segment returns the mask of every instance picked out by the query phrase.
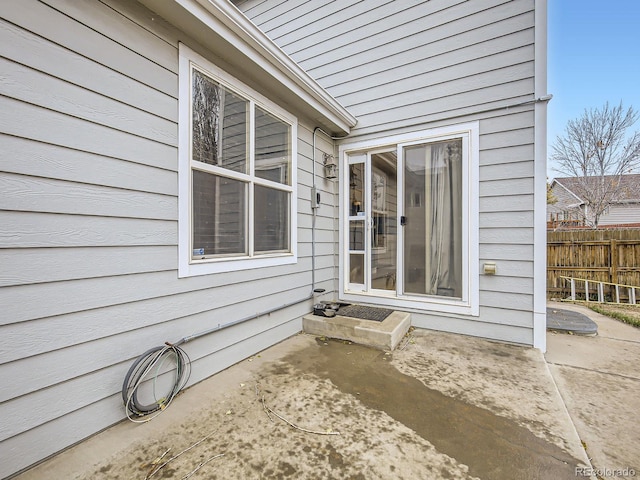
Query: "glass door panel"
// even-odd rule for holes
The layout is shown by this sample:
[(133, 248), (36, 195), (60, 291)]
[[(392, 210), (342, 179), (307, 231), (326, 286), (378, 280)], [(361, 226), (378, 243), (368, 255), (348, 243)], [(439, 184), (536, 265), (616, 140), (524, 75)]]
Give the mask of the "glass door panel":
[(364, 218), (365, 212), (364, 184), (365, 180), (365, 163), (357, 163), (349, 166), (349, 175), (350, 187), (349, 191), (350, 203), (350, 211), (349, 213), (350, 217), (360, 216)]
[(462, 140), (458, 139), (411, 146), (403, 148), (404, 164), (404, 212), (406, 220), (403, 232), (404, 240), (404, 270), (403, 285), (404, 293), (462, 298)]
[(377, 153), (371, 155), (371, 167), (370, 186), (371, 196), (370, 223), (371, 227), (370, 244), (370, 289), (396, 291), (397, 259), (397, 213), (398, 207), (397, 184), (397, 156), (395, 151), (391, 152)]
[(359, 155), (351, 159), (354, 163), (349, 164), (349, 193), (348, 242), (348, 283), (351, 290), (365, 291), (366, 287), (365, 282), (366, 277), (365, 273), (367, 264), (365, 259), (366, 251), (367, 237), (366, 211), (366, 172), (365, 167), (366, 155)]
[(364, 285), (364, 270), (365, 272), (364, 254), (350, 253), (349, 258), (350, 269), (349, 272), (349, 283), (354, 284), (360, 285)]

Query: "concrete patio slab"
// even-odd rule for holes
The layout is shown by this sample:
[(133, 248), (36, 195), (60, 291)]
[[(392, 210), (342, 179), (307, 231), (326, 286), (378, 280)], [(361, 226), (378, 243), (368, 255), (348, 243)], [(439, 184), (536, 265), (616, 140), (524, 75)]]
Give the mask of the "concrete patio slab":
[(142, 479), (172, 457), (177, 456), (150, 479), (169, 478), (245, 479), (250, 478), (343, 479), (556, 479), (575, 478), (576, 468), (587, 466), (587, 459), (542, 355), (538, 350), (456, 335), (414, 329), (394, 352), (386, 352), (341, 341), (325, 340), (301, 333), (186, 390), (155, 420), (142, 424), (123, 422), (17, 477), (21, 480), (50, 479), (80, 480), (97, 479)]
[(640, 444), (640, 363), (640, 329), (596, 313), (581, 305), (561, 304), (562, 308), (566, 308), (588, 316), (598, 324), (598, 337), (584, 337), (553, 333), (548, 334), (546, 359), (576, 428), (585, 445), (595, 471), (600, 477), (633, 478), (640, 476), (640, 456), (637, 451)]

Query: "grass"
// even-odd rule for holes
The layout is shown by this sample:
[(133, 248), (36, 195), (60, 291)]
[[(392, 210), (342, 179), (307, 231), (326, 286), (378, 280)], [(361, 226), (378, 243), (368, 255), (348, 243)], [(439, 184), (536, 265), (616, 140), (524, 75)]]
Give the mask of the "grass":
[(589, 303), (584, 302), (583, 304), (592, 310), (603, 315), (622, 321), (635, 327), (640, 328), (640, 305), (599, 303), (597, 304), (589, 302)]

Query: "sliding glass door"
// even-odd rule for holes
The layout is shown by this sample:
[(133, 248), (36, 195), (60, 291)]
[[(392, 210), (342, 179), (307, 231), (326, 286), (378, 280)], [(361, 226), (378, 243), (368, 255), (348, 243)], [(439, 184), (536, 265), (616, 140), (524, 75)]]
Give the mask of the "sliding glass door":
[[(471, 274), (477, 272), (477, 199), (473, 205), (469, 198), (477, 198), (477, 167), (474, 162), (472, 178), (471, 169), (470, 144), (477, 145), (477, 131), (473, 125), (468, 129), (437, 135), (399, 136), (400, 141), (381, 147), (363, 142), (358, 149), (345, 149), (342, 198), (343, 211), (343, 296), (352, 301), (358, 301), (357, 295), (367, 295), (366, 302), (406, 307), (431, 305), (440, 311), (455, 312), (477, 312), (476, 290), (470, 293)], [(475, 240), (473, 246), (468, 238), (473, 230)]]

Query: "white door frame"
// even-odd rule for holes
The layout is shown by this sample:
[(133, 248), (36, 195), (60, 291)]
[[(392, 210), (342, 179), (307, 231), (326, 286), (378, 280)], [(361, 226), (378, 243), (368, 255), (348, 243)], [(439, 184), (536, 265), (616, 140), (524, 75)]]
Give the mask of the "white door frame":
[[(478, 231), (479, 199), (479, 122), (463, 124), (340, 145), (339, 150), (341, 187), (339, 191), (340, 225), (339, 285), (339, 298), (344, 301), (375, 304), (407, 310), (443, 312), (479, 316), (479, 235)], [(406, 146), (433, 142), (462, 136), (464, 142), (463, 191), (464, 218), (463, 223), (463, 299), (454, 299), (438, 296), (423, 296), (403, 295), (404, 259), (403, 251), (404, 239), (400, 218), (404, 210), (404, 162), (401, 149)], [(349, 166), (354, 155), (364, 155), (366, 187), (371, 186), (371, 153), (393, 150), (397, 152), (398, 211), (397, 218), (397, 270), (395, 290), (371, 290), (370, 285), (370, 259), (365, 257), (365, 271), (364, 284), (355, 289), (356, 285), (349, 283), (349, 274), (346, 270), (349, 260)], [(365, 255), (370, 257), (371, 245), (371, 204), (370, 199), (365, 207)]]

